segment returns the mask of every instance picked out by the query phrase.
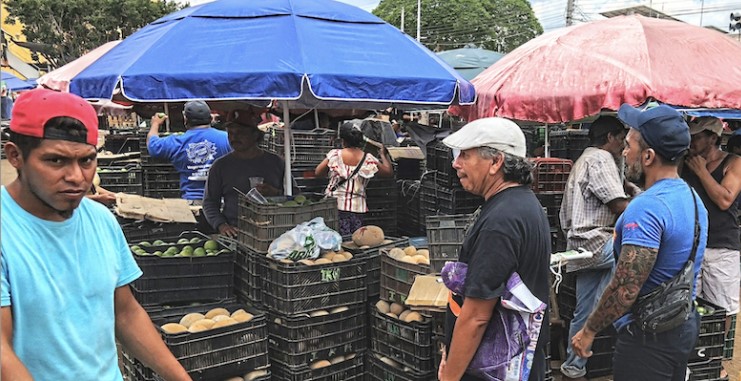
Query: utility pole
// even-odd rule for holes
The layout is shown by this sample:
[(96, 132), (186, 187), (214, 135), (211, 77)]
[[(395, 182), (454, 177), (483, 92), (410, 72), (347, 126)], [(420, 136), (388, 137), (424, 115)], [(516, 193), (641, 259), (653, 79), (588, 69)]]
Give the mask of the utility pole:
[(405, 16), (405, 11), (403, 6), (401, 9), (401, 19), (400, 24), (401, 28), (400, 28), (402, 32), (404, 32)]
[(573, 25), (573, 16), (575, 5), (575, 0), (567, 0), (566, 13), (566, 25), (567, 27)]
[(703, 27), (703, 22), (704, 4), (704, 0), (701, 1), (701, 6), (700, 17), (699, 26)]
[(417, 0), (417, 41), (420, 42), (421, 40), (421, 0)]

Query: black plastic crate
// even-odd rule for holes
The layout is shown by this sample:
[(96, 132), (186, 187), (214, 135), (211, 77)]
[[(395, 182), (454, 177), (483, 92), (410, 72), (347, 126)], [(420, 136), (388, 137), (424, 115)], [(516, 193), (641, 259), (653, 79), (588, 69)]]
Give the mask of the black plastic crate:
[(263, 303), (270, 311), (288, 316), (292, 316), (322, 309), (329, 309), (364, 302), (366, 298), (366, 261), (354, 258), (348, 261), (328, 264), (309, 266), (298, 263), (283, 263), (266, 257), (263, 298)]
[(425, 234), (424, 221), (421, 217), (420, 209), (421, 181), (397, 180), (398, 196), (398, 203), (397, 222), (398, 232), (400, 235), (415, 236), (420, 236)]
[(546, 212), (548, 219), (550, 227), (555, 229), (560, 227), (559, 213), (561, 207), (561, 203), (563, 199), (563, 192), (545, 192), (536, 194), (537, 197), (542, 207), (546, 208)]
[(335, 198), (326, 198), (321, 194), (305, 194), (304, 196), (313, 203), (297, 206), (287, 206), (277, 205), (293, 199), (293, 196), (273, 197), (267, 199), (273, 203), (265, 205), (256, 204), (251, 202), (243, 195), (239, 195), (238, 214), (238, 239), (241, 244), (258, 253), (267, 253), (270, 244), (277, 238), (300, 223), (309, 221), (317, 217), (323, 217), (325, 225), (334, 230), (338, 230), (338, 219), (337, 202)]
[(272, 364), (273, 380), (276, 381), (360, 381), (365, 380), (365, 369), (364, 352), (354, 353), (352, 358), (333, 364), (329, 366), (313, 370), (307, 366), (295, 367), (291, 367), (276, 361)]
[(689, 359), (690, 363), (698, 362), (708, 360), (713, 360), (722, 358), (725, 344), (725, 330), (726, 310), (703, 299), (699, 298), (696, 299), (698, 307), (702, 307), (706, 312), (701, 317), (699, 335), (696, 346), (690, 354)]
[(432, 372), (420, 373), (408, 371), (384, 364), (374, 353), (368, 353), (366, 362), (368, 378), (373, 381), (437, 381), (436, 374), (433, 370)]
[(463, 189), (457, 188), (449, 188), (443, 187), (431, 181), (423, 180), (421, 187), (421, 200), (424, 200), (434, 214), (443, 214), (447, 215), (456, 214), (466, 214), (473, 213), (477, 208), (483, 204), (484, 200), (483, 198), (469, 193)]
[(405, 301), (408, 296), (415, 277), (419, 275), (429, 274), (430, 266), (422, 264), (414, 264), (402, 262), (389, 257), (388, 254), (390, 249), (385, 248), (380, 250), (381, 262), (380, 298), (390, 302), (395, 302), (404, 305)]
[(104, 148), (106, 151), (110, 151), (114, 154), (119, 154), (133, 152), (140, 152), (140, 141), (138, 136), (132, 135), (114, 134), (110, 134), (105, 137)]
[(611, 326), (596, 334), (591, 348), (593, 355), (588, 359), (586, 367), (587, 372), (586, 377), (590, 379), (592, 378), (604, 376), (612, 374), (613, 370), (613, 362), (612, 364), (614, 349), (617, 338), (615, 329)]
[(165, 240), (177, 239), (182, 233), (196, 230), (196, 224), (184, 223), (165, 223), (146, 220), (140, 220), (128, 219), (116, 217), (122, 229), (128, 243), (133, 244), (137, 244), (143, 241)]
[(588, 130), (586, 129), (573, 130), (552, 131), (549, 135), (550, 153), (551, 157), (567, 159), (575, 161), (580, 157), (583, 152), (589, 145)]
[(168, 247), (174, 247), (178, 252), (186, 246), (201, 245), (209, 241), (208, 237), (197, 233), (184, 233), (180, 238), (190, 240), (196, 238), (201, 239), (199, 243), (186, 243), (155, 246), (139, 246), (134, 244), (151, 255), (144, 255), (134, 254), (134, 258), (144, 274), (131, 284), (132, 291), (137, 300), (143, 305), (212, 300), (222, 300), (232, 297), (235, 254), (217, 242), (219, 253), (213, 256), (161, 257), (151, 253), (166, 251)]
[(234, 289), (238, 297), (248, 300), (255, 305), (261, 305), (263, 300), (263, 279), (265, 271), (264, 266), (265, 257), (264, 254), (259, 254), (249, 249), (240, 246), (235, 253), (234, 272)]
[(553, 192), (564, 192), (573, 163), (571, 160), (556, 158), (532, 158), (530, 160), (533, 165), (533, 182), (531, 186), (534, 193)]
[(379, 311), (374, 309), (373, 326), (371, 331), (373, 351), (388, 357), (399, 363), (404, 367), (408, 367), (415, 372), (424, 374), (433, 371), (434, 363), (433, 355), (436, 349), (433, 339), (431, 318), (423, 322), (412, 322), (408, 323), (396, 318), (383, 314)]
[(736, 328), (737, 320), (737, 315), (733, 315), (731, 322), (731, 327), (725, 339), (724, 351), (723, 358), (726, 359), (732, 359), (733, 357), (735, 337)]
[[(311, 130), (291, 130), (291, 146), (300, 147), (304, 146), (313, 147), (322, 146), (320, 147), (334, 148), (337, 137), (337, 131), (329, 129), (324, 129), (319, 128)], [(268, 131), (274, 144), (281, 147), (285, 144), (285, 140), (284, 129), (276, 127), (271, 127)]]
[(426, 219), (426, 230), (429, 248), (430, 258), (430, 270), (433, 272), (440, 272), (447, 261), (455, 261), (458, 259), (467, 228), (473, 218), (471, 214), (461, 214), (463, 215), (429, 216)]
[(722, 362), (719, 358), (715, 360), (706, 360), (698, 362), (689, 362), (688, 367), (690, 372), (689, 377), (689, 381), (701, 381), (720, 380), (720, 376), (722, 367)]
[[(175, 334), (168, 334), (160, 329), (163, 340), (172, 353), (184, 367), (194, 381), (204, 381), (224, 378), (256, 369), (263, 368), (269, 366), (268, 349), (268, 336), (265, 312), (240, 304), (228, 304), (220, 306), (232, 312), (241, 308), (255, 316), (250, 321), (219, 328), (193, 333), (187, 332)], [(152, 317), (153, 322), (158, 326), (175, 321), (169, 318)], [(185, 313), (196, 312), (204, 313), (209, 310), (196, 306)]]
[(180, 198), (180, 175), (174, 167), (170, 164), (142, 164), (142, 190), (144, 195), (148, 197), (159, 198)]
[(366, 312), (363, 303), (348, 307), (347, 311), (331, 313), (327, 315), (313, 317), (305, 316), (288, 317), (280, 315), (269, 315), (268, 329), (270, 337), (269, 344), (271, 359), (292, 367), (307, 366), (316, 361), (366, 350)]
[(365, 249), (361, 249), (353, 243), (350, 236), (345, 236), (343, 240), (342, 248), (352, 254), (357, 258), (366, 261), (367, 277), (366, 279), (368, 300), (376, 300), (380, 294), (381, 265), (380, 250), (384, 248), (405, 247), (409, 245), (409, 238), (398, 238), (387, 236), (382, 244)]
[(461, 185), (456, 173), (452, 166), (453, 160), (452, 149), (439, 141), (428, 143), (427, 156), (428, 171), (435, 171), (434, 180), (437, 185), (449, 188), (460, 188)]
[(363, 217), (363, 225), (374, 225), (380, 227), (386, 235), (394, 236), (398, 235), (397, 228), (397, 210), (395, 207), (388, 209), (370, 209)]
[(123, 372), (126, 379), (133, 381), (151, 381), (155, 380), (154, 372), (137, 359), (131, 354), (128, 351), (125, 347), (121, 347), (120, 353), (123, 366)]

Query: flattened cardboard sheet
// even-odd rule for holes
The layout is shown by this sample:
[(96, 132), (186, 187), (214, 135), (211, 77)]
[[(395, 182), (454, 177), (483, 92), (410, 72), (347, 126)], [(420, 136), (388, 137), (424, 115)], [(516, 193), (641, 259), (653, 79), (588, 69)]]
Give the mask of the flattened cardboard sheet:
[(446, 287), (442, 282), (440, 276), (432, 274), (430, 275), (420, 275), (416, 276), (408, 296), (405, 302), (406, 305), (415, 310), (432, 311), (445, 311), (447, 304), (449, 290)]
[(176, 223), (195, 223), (197, 222), (189, 204), (183, 199), (157, 199), (123, 193), (116, 194), (117, 201), (115, 211), (121, 217), (133, 219), (145, 219), (157, 222)]

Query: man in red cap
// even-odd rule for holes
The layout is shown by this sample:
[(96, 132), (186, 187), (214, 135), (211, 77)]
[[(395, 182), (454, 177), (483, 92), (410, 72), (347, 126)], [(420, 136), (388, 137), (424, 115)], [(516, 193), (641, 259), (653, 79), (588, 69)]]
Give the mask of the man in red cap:
[(4, 148), (9, 162), (18, 171), (18, 178), (7, 186), (0, 188), (2, 269), (0, 277), (2, 369), (3, 379), (20, 380), (122, 380), (117, 360), (116, 339), (166, 380), (191, 380), (187, 373), (165, 346), (147, 314), (134, 298), (128, 285), (142, 274), (131, 253), (116, 220), (104, 206), (85, 197), (96, 171), (97, 116), (91, 105), (75, 95), (42, 89), (22, 93), (15, 105), (10, 126), (10, 139)]

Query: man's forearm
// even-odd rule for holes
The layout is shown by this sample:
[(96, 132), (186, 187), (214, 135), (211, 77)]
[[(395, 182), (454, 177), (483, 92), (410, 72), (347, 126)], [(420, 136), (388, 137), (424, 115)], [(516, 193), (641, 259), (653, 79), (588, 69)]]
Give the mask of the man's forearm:
[(133, 298), (127, 285), (116, 289), (116, 337), (136, 358), (143, 362), (145, 366), (150, 367), (166, 381), (192, 381), (188, 374), (163, 342), (160, 336), (146, 312)]
[(487, 322), (478, 321), (472, 318), (468, 319), (460, 317), (457, 320), (453, 331), (453, 335), (447, 357), (447, 361), (445, 369), (445, 380), (460, 380), (476, 352), (482, 340), (486, 327)]
[(592, 313), (587, 321), (586, 326), (590, 331), (596, 333), (606, 328), (630, 309), (635, 302), (642, 287), (655, 264), (657, 254), (657, 250), (633, 245), (623, 245), (615, 273), (600, 300), (596, 309)]
[(3, 339), (3, 345), (1, 350), (2, 364), (2, 381), (33, 381), (33, 378), (28, 370), (7, 343)]

